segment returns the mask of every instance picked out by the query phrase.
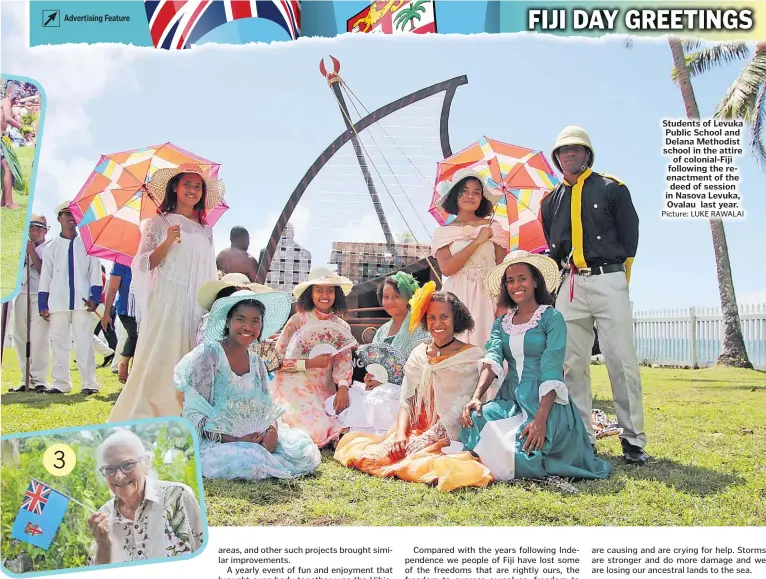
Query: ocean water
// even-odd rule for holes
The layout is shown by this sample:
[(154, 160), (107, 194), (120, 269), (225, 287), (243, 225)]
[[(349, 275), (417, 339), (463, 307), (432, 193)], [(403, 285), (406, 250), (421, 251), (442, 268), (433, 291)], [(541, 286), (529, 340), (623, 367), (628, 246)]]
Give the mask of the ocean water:
[[(652, 363), (675, 365), (691, 364), (691, 341), (687, 338), (636, 338), (636, 351), (640, 362), (646, 360)], [(697, 339), (697, 362), (699, 366), (709, 366), (715, 363), (722, 350), (722, 339)], [(749, 358), (754, 367), (760, 369), (766, 369), (766, 340), (746, 339), (745, 344)]]

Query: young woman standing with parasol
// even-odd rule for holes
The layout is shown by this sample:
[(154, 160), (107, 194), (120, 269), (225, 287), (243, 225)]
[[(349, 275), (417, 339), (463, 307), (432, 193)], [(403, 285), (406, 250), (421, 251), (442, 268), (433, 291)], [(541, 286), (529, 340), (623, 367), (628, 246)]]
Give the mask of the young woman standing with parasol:
[(489, 197), (485, 177), (479, 172), (459, 169), (451, 180), (440, 183), (438, 192), (441, 196), (436, 204), (448, 213), (457, 216), (454, 221), (437, 229), (434, 233), (432, 252), (437, 258), (441, 272), (448, 277), (443, 284), (442, 291), (453, 293), (466, 305), (475, 321), (475, 329), (460, 338), (467, 342), (483, 349), (489, 337), (495, 316), (495, 303), (484, 289), (484, 278), (491, 269), (502, 261), (508, 250), (508, 236), (499, 223), (491, 219), (493, 202)]
[(181, 415), (181, 409), (173, 384), (173, 372), (178, 361), (196, 346), (196, 331), (204, 313), (197, 301), (198, 291), (203, 282), (217, 278), (212, 230), (206, 223), (205, 216), (223, 200), (224, 183), (206, 175), (198, 165), (185, 163), (176, 168), (157, 170), (147, 186), (148, 192), (160, 203), (159, 214), (143, 223), (140, 245), (132, 267), (140, 335), (130, 376), (107, 421), (112, 422), (160, 416)]

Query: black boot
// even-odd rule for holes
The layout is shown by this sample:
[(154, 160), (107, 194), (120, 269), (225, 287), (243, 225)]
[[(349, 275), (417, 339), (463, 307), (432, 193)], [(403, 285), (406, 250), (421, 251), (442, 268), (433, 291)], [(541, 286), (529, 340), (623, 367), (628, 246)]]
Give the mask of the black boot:
[(621, 442), (624, 458), (628, 463), (642, 465), (646, 463), (648, 457), (641, 447), (633, 445), (623, 438)]

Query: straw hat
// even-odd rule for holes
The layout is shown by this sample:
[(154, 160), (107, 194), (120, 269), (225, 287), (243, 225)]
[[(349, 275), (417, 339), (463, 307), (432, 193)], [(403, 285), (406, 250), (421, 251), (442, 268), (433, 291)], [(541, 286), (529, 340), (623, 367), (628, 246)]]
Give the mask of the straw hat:
[(265, 338), (273, 335), (283, 327), (289, 317), (292, 303), (290, 293), (274, 291), (259, 294), (246, 290), (240, 290), (227, 297), (214, 301), (203, 335), (204, 341), (222, 341), (225, 337), (226, 319), (229, 312), (235, 305), (244, 300), (255, 300), (263, 304), (265, 308), (261, 337)]
[(205, 311), (210, 311), (218, 293), (223, 289), (229, 287), (239, 287), (244, 289), (250, 281), (246, 275), (239, 273), (225, 274), (220, 280), (210, 280), (203, 283), (198, 291), (197, 302)]
[(331, 269), (326, 267), (320, 267), (312, 270), (307, 281), (299, 283), (293, 290), (293, 296), (298, 300), (307, 288), (313, 285), (332, 286), (339, 286), (345, 295), (349, 295), (354, 285), (350, 279), (339, 275)]
[(453, 175), (451, 179), (442, 181), (437, 185), (436, 190), (439, 198), (434, 205), (442, 207), (452, 190), (462, 179), (470, 177), (476, 178), (482, 185), (483, 195), (494, 205), (499, 201), (500, 197), (492, 194), (489, 189), (486, 176), (474, 170), (468, 169), (460, 169)]
[(588, 166), (592, 167), (595, 156), (591, 142), (588, 134), (583, 128), (576, 126), (568, 126), (561, 131), (558, 135), (551, 154), (553, 162), (560, 171), (562, 171), (557, 155), (558, 149), (565, 146), (580, 145), (589, 150), (590, 156)]
[(265, 293), (275, 291), (277, 291), (268, 286), (262, 284), (256, 283), (249, 283), (244, 285), (246, 288), (255, 293)]
[(147, 185), (147, 188), (160, 204), (164, 201), (168, 182), (174, 177), (180, 174), (191, 173), (199, 175), (204, 181), (206, 187), (205, 210), (207, 213), (214, 208), (223, 200), (225, 191), (223, 181), (212, 178), (204, 173), (202, 169), (199, 165), (192, 163), (184, 163), (174, 168), (164, 168), (156, 170)]
[(203, 283), (199, 289), (197, 299), (200, 306), (208, 312), (211, 308), (218, 293), (225, 288), (230, 287), (236, 287), (242, 289), (246, 289), (255, 293), (264, 293), (274, 291), (272, 288), (258, 283), (251, 283), (249, 279), (246, 275), (239, 273), (231, 273), (223, 275), (220, 280), (211, 280)]
[(552, 259), (546, 256), (538, 254), (533, 254), (527, 251), (521, 250), (514, 250), (507, 255), (502, 263), (492, 268), (484, 279), (486, 293), (495, 299), (499, 296), (500, 286), (503, 275), (509, 266), (518, 263), (525, 263), (537, 269), (541, 274), (543, 278), (547, 289), (549, 293), (553, 293), (556, 289), (558, 283), (559, 271), (556, 262)]
[(35, 226), (44, 228), (48, 230), (51, 228), (47, 225), (47, 220), (44, 215), (34, 213), (31, 215), (29, 227), (33, 227)]
[(62, 202), (56, 206), (55, 211), (55, 213), (57, 217), (63, 212), (68, 209), (72, 202), (71, 200), (67, 200), (67, 201)]

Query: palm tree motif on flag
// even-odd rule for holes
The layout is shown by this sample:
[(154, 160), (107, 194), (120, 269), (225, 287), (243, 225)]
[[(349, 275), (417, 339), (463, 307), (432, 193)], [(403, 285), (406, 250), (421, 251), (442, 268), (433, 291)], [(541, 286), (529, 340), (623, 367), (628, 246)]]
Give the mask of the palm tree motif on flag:
[(394, 34), (407, 33), (424, 34), (437, 32), (435, 6), (435, 0), (377, 0), (372, 2), (365, 8), (347, 20), (347, 32), (360, 33), (371, 33)]
[(421, 22), (421, 12), (424, 16), (426, 13), (426, 8), (422, 4), (431, 4), (433, 0), (416, 0), (416, 1), (397, 11), (394, 20), (395, 27), (400, 30), (404, 31), (404, 27), (408, 22), (410, 26), (409, 32), (413, 32), (415, 29), (415, 21)]

